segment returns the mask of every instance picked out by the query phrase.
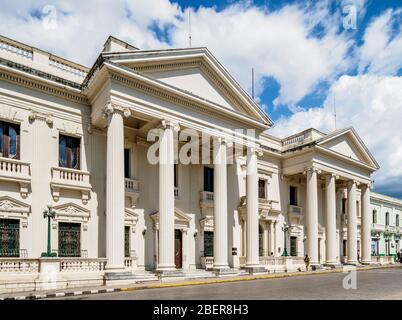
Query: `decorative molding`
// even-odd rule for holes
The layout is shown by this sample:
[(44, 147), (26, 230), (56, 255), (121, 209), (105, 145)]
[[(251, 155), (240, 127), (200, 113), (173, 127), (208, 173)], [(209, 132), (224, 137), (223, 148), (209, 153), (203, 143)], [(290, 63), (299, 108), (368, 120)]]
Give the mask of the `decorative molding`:
[(56, 210), (56, 215), (55, 219), (59, 220), (78, 221), (83, 223), (88, 221), (90, 217), (90, 210), (71, 202), (60, 205), (54, 207), (55, 212)]
[(182, 69), (194, 68), (198, 68), (208, 76), (216, 86), (237, 109), (250, 117), (252, 115), (246, 111), (247, 110), (243, 107), (243, 103), (233, 94), (231, 89), (221, 81), (214, 71), (204, 62), (200, 59), (195, 59), (188, 61), (184, 62), (168, 63), (163, 63), (141, 66), (133, 66), (132, 69), (140, 72), (155, 71), (164, 71)]
[(86, 96), (80, 93), (76, 93), (70, 92), (65, 88), (61, 89), (55, 86), (49, 85), (44, 83), (39, 80), (35, 81), (36, 80), (31, 80), (21, 75), (18, 75), (14, 73), (2, 70), (0, 70), (0, 79), (10, 82), (14, 84), (46, 93), (55, 96), (65, 99), (84, 104), (89, 105), (88, 100)]
[(114, 103), (110, 102), (108, 102), (104, 108), (103, 113), (103, 117), (106, 118), (114, 113), (119, 113), (123, 115), (123, 116), (127, 118), (128, 117), (131, 115), (131, 111), (128, 107), (124, 107)]
[[(186, 228), (189, 228), (190, 226), (191, 217), (176, 207), (175, 206), (174, 213), (174, 220), (175, 228), (178, 229), (182, 230)], [(154, 228), (159, 229), (159, 211), (152, 214), (151, 217), (154, 222)]]
[(10, 106), (6, 106), (2, 104), (0, 104), (0, 119), (8, 120), (14, 122), (21, 122), (21, 120), (19, 119), (17, 119), (17, 115), (18, 111), (14, 108)]
[(5, 218), (16, 218), (21, 220), (22, 227), (26, 228), (28, 225), (28, 218), (31, 212), (31, 206), (25, 203), (15, 199), (9, 196), (2, 196), (0, 199), (0, 217)]
[(162, 121), (161, 119), (161, 126), (163, 129), (167, 129), (169, 128), (174, 130), (174, 132), (179, 132), (180, 128), (179, 122), (172, 120), (167, 119), (163, 119)]
[(28, 118), (30, 122), (31, 123), (37, 120), (44, 121), (50, 127), (54, 126), (53, 125), (53, 115), (51, 114), (47, 114), (35, 111), (31, 109)]

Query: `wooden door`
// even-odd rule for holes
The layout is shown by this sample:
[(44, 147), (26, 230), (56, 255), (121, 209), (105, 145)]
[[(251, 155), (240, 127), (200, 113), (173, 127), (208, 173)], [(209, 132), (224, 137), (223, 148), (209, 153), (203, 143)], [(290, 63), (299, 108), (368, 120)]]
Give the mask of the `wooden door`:
[(175, 265), (178, 269), (182, 268), (182, 234), (181, 230), (175, 230)]

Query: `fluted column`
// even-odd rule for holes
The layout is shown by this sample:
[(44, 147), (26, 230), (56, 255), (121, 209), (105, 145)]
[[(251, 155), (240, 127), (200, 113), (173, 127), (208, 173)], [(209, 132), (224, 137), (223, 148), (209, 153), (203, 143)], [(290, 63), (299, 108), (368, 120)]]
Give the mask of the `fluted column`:
[(352, 180), (348, 182), (347, 207), (348, 205), (347, 229), (347, 237), (348, 251), (347, 264), (357, 264), (357, 226), (356, 189), (356, 181)]
[(178, 124), (164, 119), (162, 122), (159, 144), (159, 244), (158, 271), (167, 271), (175, 269), (175, 265), (174, 226), (174, 132), (179, 130)]
[(124, 131), (123, 116), (130, 116), (130, 110), (109, 104), (104, 111), (108, 117), (107, 144), (107, 152), (106, 159), (107, 163), (106, 172), (106, 252), (107, 262), (106, 269), (113, 271), (124, 271), (124, 208), (125, 204), (124, 169)]
[(306, 254), (310, 257), (310, 263), (313, 265), (319, 265), (318, 250), (318, 205), (317, 172), (317, 168), (309, 168), (307, 171), (307, 192), (306, 215), (306, 238), (307, 250)]
[(370, 212), (370, 189), (369, 185), (362, 185), (361, 192), (361, 215), (362, 219), (361, 226), (362, 253), (362, 264), (371, 264), (371, 232), (372, 216)]
[(225, 269), (229, 268), (228, 261), (227, 234), (228, 236), (227, 227), (228, 212), (227, 207), (227, 172), (226, 149), (226, 141), (222, 138), (217, 138), (214, 142), (214, 217), (214, 269)]
[(255, 148), (248, 148), (247, 153), (247, 177), (246, 181), (247, 205), (247, 244), (246, 267), (259, 267), (259, 245), (258, 241), (259, 227), (258, 194), (258, 175), (257, 154), (258, 150)]
[(336, 177), (333, 173), (326, 176), (326, 264), (336, 264), (336, 190), (335, 183)]

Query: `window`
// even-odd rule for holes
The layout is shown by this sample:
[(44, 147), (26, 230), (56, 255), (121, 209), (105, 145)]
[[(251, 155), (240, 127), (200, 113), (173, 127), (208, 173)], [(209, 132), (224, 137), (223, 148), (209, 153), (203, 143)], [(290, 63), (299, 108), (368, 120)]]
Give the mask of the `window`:
[(258, 188), (259, 198), (262, 199), (266, 199), (266, 181), (261, 179), (258, 182)]
[(213, 232), (209, 231), (204, 231), (204, 256), (207, 257), (212, 257), (213, 255), (213, 240), (214, 236)]
[(396, 226), (399, 227), (400, 222), (399, 219), (400, 221), (399, 215), (396, 215)]
[(204, 168), (204, 191), (213, 192), (214, 190), (214, 172), (213, 168), (205, 167)]
[(20, 225), (19, 220), (13, 219), (0, 219), (0, 257), (19, 257), (19, 241)]
[(346, 214), (346, 203), (347, 199), (346, 198), (342, 198), (342, 213), (345, 214)]
[(59, 166), (61, 167), (75, 169), (80, 170), (80, 139), (68, 136), (60, 135), (59, 140)]
[(297, 237), (291, 236), (290, 239), (290, 255), (293, 256), (297, 256)]
[(81, 240), (81, 224), (77, 223), (68, 223), (60, 222), (58, 226), (59, 227), (58, 234), (58, 249), (59, 257), (81, 257), (81, 248), (80, 244)]
[(174, 164), (174, 187), (177, 188), (178, 188), (178, 164)]
[(298, 205), (297, 202), (297, 187), (292, 186), (291, 185), (289, 189), (290, 197), (290, 205), (296, 206)]
[(130, 149), (124, 149), (124, 172), (125, 178), (131, 178), (130, 171)]
[(342, 245), (343, 251), (343, 256), (347, 256), (347, 240), (343, 240), (343, 247)]
[(389, 226), (390, 222), (389, 212), (386, 212), (385, 221), (386, 226)]
[(374, 224), (377, 223), (377, 211), (375, 210), (373, 210), (373, 222)]
[(0, 122), (0, 156), (5, 158), (20, 159), (20, 125), (4, 122)]
[(125, 226), (124, 231), (124, 241), (125, 257), (130, 257), (130, 228), (129, 226)]

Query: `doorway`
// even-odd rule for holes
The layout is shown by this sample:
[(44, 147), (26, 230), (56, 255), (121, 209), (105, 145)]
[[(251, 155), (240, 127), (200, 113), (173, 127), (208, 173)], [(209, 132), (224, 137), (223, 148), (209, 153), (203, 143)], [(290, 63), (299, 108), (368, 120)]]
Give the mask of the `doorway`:
[(175, 266), (177, 269), (181, 269), (182, 267), (182, 231), (180, 230), (175, 230)]

